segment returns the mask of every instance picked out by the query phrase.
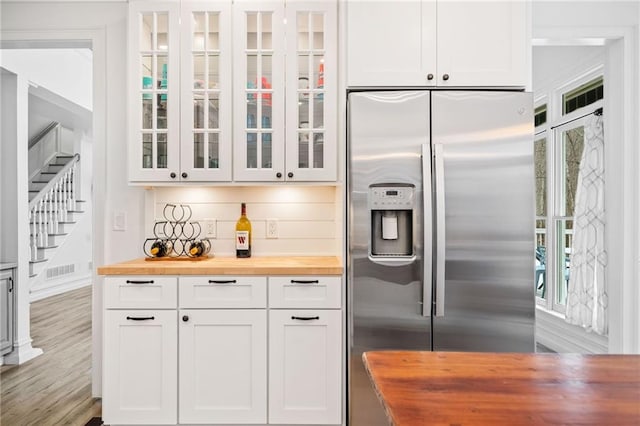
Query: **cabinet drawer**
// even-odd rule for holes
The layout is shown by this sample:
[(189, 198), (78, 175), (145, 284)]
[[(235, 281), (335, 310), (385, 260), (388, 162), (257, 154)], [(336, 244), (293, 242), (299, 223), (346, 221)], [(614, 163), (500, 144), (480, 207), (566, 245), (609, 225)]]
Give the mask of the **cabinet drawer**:
[(269, 277), (269, 306), (272, 308), (290, 308), (294, 309), (307, 308), (341, 308), (341, 277), (318, 277), (304, 276), (302, 277)]
[(205, 277), (180, 277), (179, 292), (180, 308), (266, 308), (267, 282), (266, 277), (244, 277), (222, 276), (209, 276)]
[(130, 308), (143, 309), (149, 308), (162, 309), (173, 309), (177, 308), (177, 277), (139, 276), (131, 276), (129, 277), (109, 277), (105, 278), (104, 287), (104, 305), (106, 309)]

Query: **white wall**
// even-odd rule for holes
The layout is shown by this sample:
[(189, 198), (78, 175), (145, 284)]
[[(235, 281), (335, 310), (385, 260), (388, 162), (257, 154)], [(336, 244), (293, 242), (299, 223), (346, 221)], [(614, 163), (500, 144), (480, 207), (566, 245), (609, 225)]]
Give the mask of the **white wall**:
[(568, 44), (591, 39), (607, 40), (605, 75), (608, 80), (604, 108), (608, 124), (605, 128), (605, 141), (619, 143), (619, 155), (606, 157), (607, 180), (617, 189), (608, 193), (607, 204), (617, 208), (607, 210), (611, 220), (608, 224), (608, 234), (620, 236), (610, 244), (609, 258), (610, 262), (609, 313), (610, 324), (609, 337), (609, 352), (640, 353), (640, 291), (638, 287), (640, 263), (640, 227), (638, 221), (640, 209), (640, 151), (637, 145), (637, 137), (640, 132), (638, 116), (638, 100), (640, 93), (638, 82), (638, 24), (640, 20), (640, 1), (557, 1), (533, 0), (533, 40), (551, 41), (557, 44)]
[(30, 81), (40, 86), (44, 86), (53, 92), (89, 110), (92, 110), (93, 98), (92, 63), (93, 59), (91, 49), (1, 49), (0, 54), (0, 65), (22, 75)]
[[(235, 256), (234, 234), (236, 222), (240, 215), (240, 203), (247, 202), (247, 216), (251, 221), (253, 234), (252, 243), (252, 255), (340, 255), (335, 246), (336, 235), (342, 230), (336, 225), (335, 187), (295, 186), (279, 185), (259, 187), (239, 187), (235, 186), (219, 187), (159, 188), (150, 191), (153, 205), (154, 215), (147, 215), (146, 236), (153, 237), (152, 225), (155, 219), (163, 219), (163, 210), (166, 203), (185, 204), (191, 207), (194, 221), (210, 218), (216, 219), (217, 227), (217, 238), (211, 240), (214, 254), (220, 256)], [(276, 239), (266, 239), (266, 219), (277, 219), (279, 235)]]

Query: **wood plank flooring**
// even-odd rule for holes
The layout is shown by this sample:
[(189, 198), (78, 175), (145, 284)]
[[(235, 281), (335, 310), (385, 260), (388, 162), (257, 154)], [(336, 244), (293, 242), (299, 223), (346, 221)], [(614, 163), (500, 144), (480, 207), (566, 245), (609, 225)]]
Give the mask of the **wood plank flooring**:
[(50, 425), (74, 425), (83, 426), (93, 417), (99, 417), (101, 413), (100, 400), (91, 398), (91, 285), (82, 288), (35, 302), (31, 306), (32, 330), (33, 346), (44, 349), (44, 354), (20, 366), (7, 365), (0, 367), (0, 425), (22, 426), (33, 425), (43, 426)]

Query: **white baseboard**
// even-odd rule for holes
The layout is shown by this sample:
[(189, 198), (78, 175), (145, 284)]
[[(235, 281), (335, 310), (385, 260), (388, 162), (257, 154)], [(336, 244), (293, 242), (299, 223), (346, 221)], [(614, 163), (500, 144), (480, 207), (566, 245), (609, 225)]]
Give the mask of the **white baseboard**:
[(556, 352), (561, 353), (608, 354), (608, 338), (591, 332), (587, 332), (582, 328), (565, 322), (564, 318), (559, 314), (545, 310), (546, 309), (536, 308), (536, 341), (541, 344)]
[(92, 281), (92, 277), (89, 273), (75, 278), (71, 281), (62, 280), (64, 281), (55, 282), (50, 285), (37, 287), (30, 290), (30, 301), (31, 303), (39, 300), (83, 287), (91, 285)]
[(4, 364), (22, 364), (42, 354), (43, 354), (43, 350), (39, 348), (33, 348), (31, 344), (31, 339), (28, 339), (22, 342), (15, 342), (13, 351), (10, 353), (4, 356), (3, 361)]

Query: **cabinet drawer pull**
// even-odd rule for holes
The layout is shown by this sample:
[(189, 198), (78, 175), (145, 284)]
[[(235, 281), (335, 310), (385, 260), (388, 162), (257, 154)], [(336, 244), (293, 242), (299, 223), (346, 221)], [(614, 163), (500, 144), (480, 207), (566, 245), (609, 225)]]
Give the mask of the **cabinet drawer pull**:
[(155, 318), (154, 316), (146, 317), (135, 317), (127, 316), (126, 319), (128, 320), (139, 321), (150, 320), (154, 320)]
[(126, 283), (131, 284), (153, 284), (154, 282), (154, 280), (126, 280)]
[(292, 278), (291, 283), (296, 284), (318, 284), (319, 282), (319, 280), (293, 280)]
[(311, 317), (304, 317), (292, 316), (291, 319), (294, 320), (302, 320), (306, 321), (311, 320), (318, 320), (320, 319), (319, 316)]
[(212, 284), (226, 284), (235, 283), (238, 281), (236, 280), (209, 280), (208, 282)]

